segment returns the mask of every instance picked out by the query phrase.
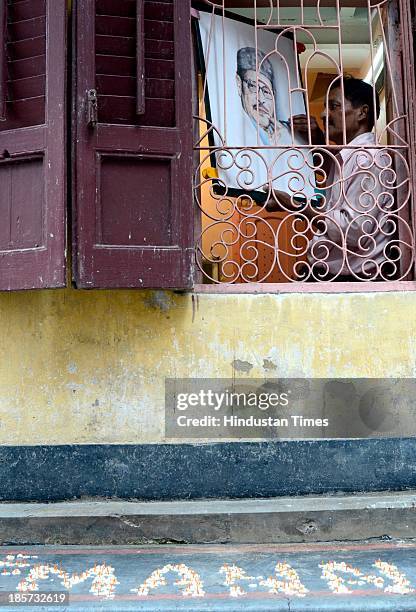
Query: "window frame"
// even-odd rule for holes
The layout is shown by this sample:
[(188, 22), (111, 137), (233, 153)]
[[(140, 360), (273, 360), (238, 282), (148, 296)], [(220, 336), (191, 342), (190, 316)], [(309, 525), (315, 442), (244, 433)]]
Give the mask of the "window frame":
[[(225, 282), (194, 282), (193, 292), (197, 294), (270, 294), (293, 293), (384, 293), (402, 291), (416, 291), (416, 258), (415, 256), (411, 272), (415, 280), (342, 282), (326, 281), (307, 282), (299, 281), (276, 283), (250, 282), (229, 283)], [(412, 5), (412, 0), (396, 0), (400, 18), (396, 26), (400, 31), (400, 35), (395, 39), (401, 41), (399, 52), (393, 55), (395, 61), (403, 71), (402, 75), (397, 71), (397, 81), (400, 86), (407, 109), (408, 150), (409, 172), (411, 195), (409, 217), (416, 232), (416, 89), (415, 66), (416, 33), (413, 28)], [(367, 0), (340, 0), (340, 7), (367, 7)], [(253, 6), (252, 0), (227, 0), (227, 8), (243, 8), (246, 3), (248, 8)], [(204, 278), (196, 259), (197, 244), (195, 242), (195, 254), (194, 258), (195, 274), (200, 279)], [(270, 0), (257, 0), (256, 7), (270, 7)], [(316, 0), (301, 0), (304, 7), (316, 7)], [(280, 6), (294, 6), (290, 0), (280, 0)], [(416, 235), (413, 235), (413, 252), (416, 253)], [(194, 201), (194, 211), (195, 215), (201, 214)], [(320, 6), (334, 6), (321, 0)], [(195, 10), (192, 17), (198, 18)], [(195, 227), (197, 227), (197, 219), (195, 219)]]

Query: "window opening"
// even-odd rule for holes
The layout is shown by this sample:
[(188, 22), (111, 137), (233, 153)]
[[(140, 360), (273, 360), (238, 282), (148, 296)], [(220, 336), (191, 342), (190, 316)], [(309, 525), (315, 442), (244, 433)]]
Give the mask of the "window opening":
[(395, 281), (412, 279), (414, 227), (411, 211), (411, 164), (403, 64), (406, 53), (397, 46), (400, 39), (398, 11), (406, 3), (383, 0), (340, 2), (299, 1), (295, 7), (282, 0), (205, 0), (194, 5), (200, 11), (195, 21), (198, 63), (198, 107), (194, 140), (198, 161), (194, 176), (194, 192), (198, 216), (196, 259), (203, 283), (290, 283), (352, 281)]

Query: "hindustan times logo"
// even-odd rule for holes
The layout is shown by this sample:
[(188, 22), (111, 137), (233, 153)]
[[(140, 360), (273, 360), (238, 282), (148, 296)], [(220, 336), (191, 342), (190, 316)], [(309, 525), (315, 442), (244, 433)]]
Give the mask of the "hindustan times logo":
[(211, 415), (206, 415), (200, 418), (191, 418), (184, 415), (179, 415), (176, 420), (176, 424), (180, 427), (196, 427), (209, 428), (216, 427), (255, 428), (261, 427), (288, 428), (291, 426), (297, 428), (304, 428), (325, 427), (329, 427), (329, 418), (322, 419), (306, 418), (300, 415), (292, 415), (288, 418), (274, 418), (270, 416), (266, 418), (257, 418), (252, 415), (246, 418), (241, 418), (234, 415), (230, 416), (223, 415), (221, 418)]

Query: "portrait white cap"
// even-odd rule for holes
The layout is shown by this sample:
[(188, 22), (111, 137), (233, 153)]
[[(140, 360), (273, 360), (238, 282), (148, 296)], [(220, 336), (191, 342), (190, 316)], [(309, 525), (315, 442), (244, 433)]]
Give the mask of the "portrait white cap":
[(265, 58), (265, 54), (260, 50), (257, 51), (257, 62), (256, 59), (256, 49), (253, 47), (243, 47), (238, 50), (237, 55), (237, 73), (241, 76), (244, 71), (251, 70), (256, 71), (258, 65), (259, 73), (264, 74), (271, 83), (274, 88), (274, 69), (269, 59)]

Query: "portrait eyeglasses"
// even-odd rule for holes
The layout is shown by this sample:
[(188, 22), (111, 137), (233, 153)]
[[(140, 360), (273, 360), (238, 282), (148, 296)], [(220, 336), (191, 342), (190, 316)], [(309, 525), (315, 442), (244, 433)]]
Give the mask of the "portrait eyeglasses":
[(274, 97), (269, 87), (259, 85), (257, 89), (257, 83), (253, 81), (250, 79), (243, 79), (243, 82), (246, 83), (248, 89), (250, 93), (256, 93), (257, 91), (262, 93), (264, 98), (270, 100)]

